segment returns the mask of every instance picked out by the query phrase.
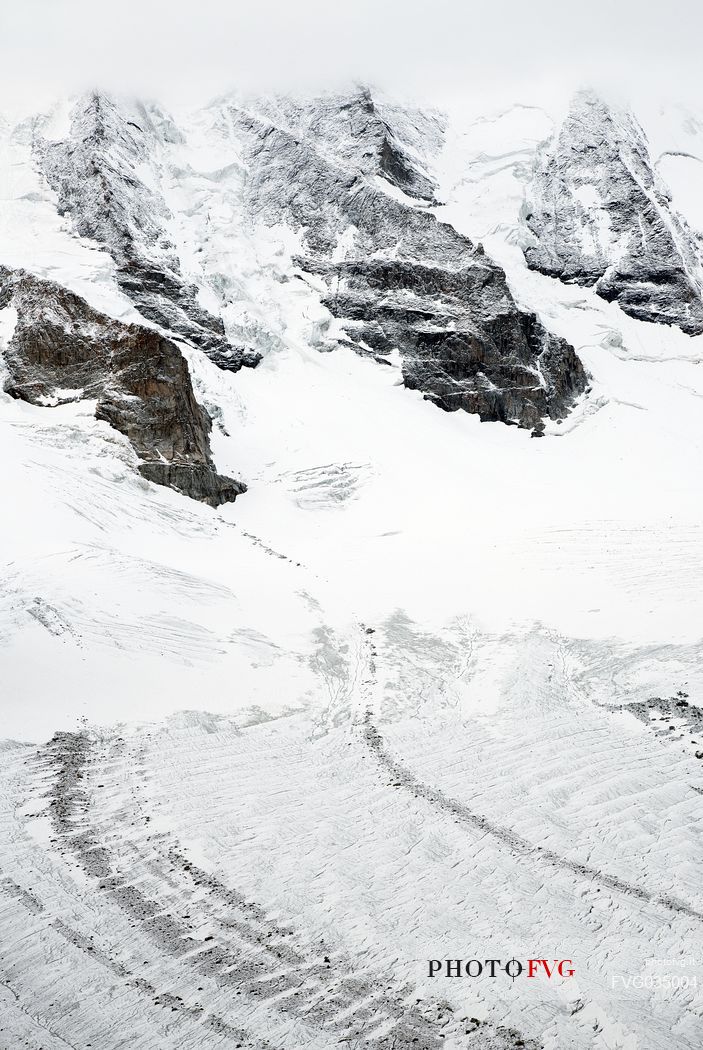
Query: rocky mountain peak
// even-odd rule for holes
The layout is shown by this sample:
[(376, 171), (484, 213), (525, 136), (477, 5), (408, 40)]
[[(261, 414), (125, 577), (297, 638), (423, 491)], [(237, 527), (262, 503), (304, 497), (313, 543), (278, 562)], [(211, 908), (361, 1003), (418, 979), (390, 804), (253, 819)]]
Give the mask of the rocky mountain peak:
[[(302, 108), (291, 102), (268, 107), (265, 115), (227, 102), (225, 122), (244, 160), (246, 208), (257, 224), (267, 227), (291, 226), (305, 249), (292, 260), (302, 273), (325, 283), (321, 301), (346, 332), (345, 342), (358, 352), (384, 359), (394, 351), (401, 353), (404, 383), (446, 410), (464, 409), (486, 420), (497, 420), (541, 431), (544, 417), (561, 418), (588, 385), (584, 370), (571, 346), (548, 333), (533, 314), (518, 309), (501, 268), (478, 246), (417, 201), (388, 191), (377, 167), (383, 152), (377, 105), (363, 93), (350, 100), (323, 98)], [(359, 157), (374, 158), (373, 164), (359, 165)], [(405, 118), (417, 126), (415, 115)]]
[(592, 286), (605, 299), (618, 301), (623, 310), (638, 319), (676, 325), (689, 334), (703, 333), (703, 271), (700, 240), (671, 205), (671, 196), (654, 169), (645, 134), (631, 112), (609, 104), (589, 90), (576, 94), (564, 122), (537, 153), (523, 215), (528, 234), (525, 256), (530, 268), (567, 281)]
[(119, 287), (130, 297), (142, 315), (170, 335), (187, 342), (208, 354), (221, 367), (236, 371), (244, 363), (256, 363), (256, 356), (227, 341), (222, 319), (202, 306), (199, 286), (184, 275), (177, 249), (168, 230), (173, 218), (162, 191), (158, 137), (143, 104), (123, 105), (103, 93), (92, 92), (78, 100), (72, 112), (70, 136), (54, 141), (38, 138), (35, 145), (36, 156), (50, 186), (57, 194), (61, 213), (69, 215), (77, 234), (97, 242), (113, 255)]

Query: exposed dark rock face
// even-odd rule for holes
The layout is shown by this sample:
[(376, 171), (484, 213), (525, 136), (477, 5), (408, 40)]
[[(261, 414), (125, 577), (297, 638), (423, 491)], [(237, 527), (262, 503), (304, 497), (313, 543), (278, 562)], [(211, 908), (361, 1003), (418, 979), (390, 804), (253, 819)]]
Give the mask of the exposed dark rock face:
[(435, 186), (424, 160), (424, 154), (438, 151), (442, 141), (443, 123), (440, 115), (409, 107), (396, 107), (387, 102), (378, 102), (367, 88), (362, 88), (350, 96), (326, 95), (306, 103), (282, 97), (271, 101), (261, 100), (254, 108), (274, 124), (298, 138), (314, 141), (319, 149), (330, 152), (336, 161), (368, 176), (379, 176), (412, 198), (429, 203), (434, 202)]
[(524, 220), (531, 235), (525, 254), (529, 266), (549, 275), (591, 286), (608, 301), (617, 300), (624, 311), (638, 319), (676, 325), (689, 334), (703, 333), (703, 274), (700, 243), (681, 217), (673, 210), (669, 193), (653, 169), (645, 136), (632, 114), (612, 108), (590, 92), (581, 92), (574, 98), (568, 116), (558, 131), (538, 152)]
[[(166, 232), (171, 215), (158, 186), (158, 178), (143, 175), (148, 169), (155, 176), (153, 161), (155, 141), (150, 115), (142, 105), (134, 105), (134, 120), (106, 95), (93, 93), (82, 98), (73, 109), (70, 138), (59, 141), (37, 140), (35, 149), (48, 182), (58, 195), (60, 212), (70, 214), (76, 232), (103, 245), (115, 259), (118, 283), (144, 317), (172, 335), (204, 351), (219, 367), (235, 371), (245, 364), (255, 364), (256, 360), (228, 342), (222, 319), (210, 313), (198, 303), (198, 287), (184, 278), (175, 245)], [(172, 125), (168, 125), (171, 138), (180, 135)]]
[[(587, 377), (575, 352), (565, 341), (547, 333), (534, 315), (519, 310), (508, 288), (504, 272), (477, 246), (427, 211), (391, 197), (370, 178), (334, 160), (319, 149), (315, 139), (297, 136), (233, 105), (226, 116), (249, 147), (247, 194), (251, 211), (264, 223), (286, 222), (301, 232), (307, 251), (297, 261), (302, 270), (324, 280), (327, 291), (322, 301), (343, 324), (351, 342), (362, 352), (387, 356), (395, 347), (402, 353), (404, 382), (446, 410), (462, 409), (479, 414), (483, 420), (496, 420), (542, 431), (544, 417), (562, 418), (587, 386)], [(337, 120), (342, 124), (346, 117), (340, 109)]]
[(212, 463), (209, 439), (211, 420), (194, 396), (187, 364), (177, 346), (154, 330), (113, 320), (90, 307), (83, 299), (54, 282), (43, 280), (22, 270), (12, 271), (0, 266), (0, 309), (12, 305), (17, 311), (17, 324), (4, 356), (9, 375), (6, 389), (11, 395), (38, 405), (54, 405), (85, 398), (96, 399), (96, 418), (104, 420), (127, 437), (140, 458), (140, 472), (151, 481), (168, 486), (214, 507), (232, 500), (246, 488), (241, 483), (217, 474)]
[(524, 313), (505, 301), (503, 274), (495, 266), (475, 264), (455, 271), (398, 261), (373, 259), (330, 264), (324, 273), (333, 292), (324, 301), (333, 313), (344, 318), (348, 331), (378, 354), (388, 355), (395, 346), (402, 351), (405, 386), (419, 390), (445, 410), (463, 409), (476, 414), (483, 420), (495, 420), (543, 430), (543, 417), (559, 418), (586, 386), (586, 376), (577, 355), (567, 342), (547, 332), (534, 314)]

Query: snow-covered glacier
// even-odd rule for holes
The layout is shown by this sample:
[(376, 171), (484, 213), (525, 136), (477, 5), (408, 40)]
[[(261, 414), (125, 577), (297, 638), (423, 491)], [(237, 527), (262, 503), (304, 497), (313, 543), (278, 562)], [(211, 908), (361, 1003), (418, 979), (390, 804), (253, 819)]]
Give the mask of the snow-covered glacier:
[(0, 747), (0, 1050), (403, 1048), (697, 1050), (703, 1039), (703, 714), (703, 498), (700, 490), (703, 317), (702, 109), (615, 102), (590, 90), (540, 106), (457, 105), (447, 112), (359, 87), (319, 96), (227, 94), (202, 107), (176, 107), (94, 91), (0, 123), (0, 393), (3, 585), (0, 591), (3, 726)]

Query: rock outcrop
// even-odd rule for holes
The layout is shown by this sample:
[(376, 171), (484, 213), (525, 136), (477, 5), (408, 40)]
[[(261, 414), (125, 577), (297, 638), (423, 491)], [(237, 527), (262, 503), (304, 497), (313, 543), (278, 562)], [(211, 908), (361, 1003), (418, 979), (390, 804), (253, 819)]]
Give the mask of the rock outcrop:
[(566, 341), (547, 332), (535, 315), (521, 311), (507, 299), (504, 278), (498, 268), (478, 260), (453, 272), (436, 266), (386, 259), (358, 259), (315, 268), (326, 277), (330, 292), (324, 302), (336, 316), (343, 318), (348, 332), (379, 355), (387, 355), (395, 348), (402, 350), (404, 385), (423, 392), (426, 398), (447, 411), (460, 409), (477, 414), (483, 421), (498, 421), (542, 431), (544, 417), (561, 418), (586, 386), (586, 376), (577, 354)]
[(529, 234), (524, 256), (531, 268), (566, 281), (591, 286), (608, 301), (616, 300), (625, 312), (641, 320), (676, 325), (689, 334), (703, 333), (703, 273), (700, 243), (682, 218), (674, 211), (668, 191), (653, 168), (645, 136), (632, 114), (609, 106), (591, 92), (578, 93), (563, 124), (537, 154), (532, 182), (523, 216)]
[(37, 405), (51, 406), (81, 399), (96, 400), (96, 418), (104, 420), (128, 438), (140, 459), (139, 470), (146, 478), (213, 506), (232, 501), (246, 489), (242, 483), (218, 474), (213, 466), (209, 441), (211, 419), (195, 398), (187, 364), (176, 344), (150, 328), (118, 322), (93, 309), (83, 299), (59, 285), (23, 271), (0, 267), (0, 310), (11, 305), (17, 312), (17, 323), (4, 355), (9, 376), (5, 388), (11, 395)]

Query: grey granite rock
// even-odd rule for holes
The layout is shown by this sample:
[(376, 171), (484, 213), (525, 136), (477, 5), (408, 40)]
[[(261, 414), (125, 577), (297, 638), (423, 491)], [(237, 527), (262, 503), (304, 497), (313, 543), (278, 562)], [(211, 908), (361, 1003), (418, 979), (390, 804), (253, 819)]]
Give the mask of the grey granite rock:
[[(301, 271), (325, 281), (324, 305), (342, 322), (351, 344), (359, 351), (385, 357), (395, 349), (401, 352), (404, 382), (446, 410), (463, 409), (481, 417), (542, 431), (544, 417), (562, 418), (587, 386), (587, 376), (574, 350), (565, 341), (549, 334), (534, 316), (516, 306), (501, 268), (479, 247), (426, 209), (385, 191), (374, 175), (347, 164), (344, 148), (340, 159), (333, 151), (332, 116), (328, 100), (323, 105), (325, 133), (324, 148), (320, 146), (315, 115), (308, 116), (305, 133), (274, 124), (269, 118), (230, 103), (225, 114), (229, 126), (235, 128), (247, 151), (249, 209), (259, 222), (269, 225), (286, 222), (299, 232), (306, 250), (297, 258)], [(346, 144), (347, 109), (337, 103), (339, 138)]]
[(350, 95), (327, 95), (307, 100), (282, 96), (254, 101), (252, 109), (278, 127), (288, 131), (297, 138), (314, 141), (318, 150), (329, 153), (336, 161), (370, 177), (377, 176), (415, 200), (430, 203), (435, 199), (435, 185), (427, 164), (427, 156), (438, 152), (443, 142), (444, 120), (440, 114), (407, 106), (397, 106), (386, 100), (379, 101), (367, 87), (361, 87)]
[(703, 333), (703, 274), (700, 243), (683, 218), (674, 211), (668, 191), (653, 169), (644, 133), (630, 112), (611, 107), (591, 92), (581, 92), (574, 97), (568, 115), (553, 137), (538, 152), (523, 217), (529, 234), (525, 254), (529, 267), (549, 275), (592, 287), (608, 301), (616, 300), (625, 312), (642, 320), (676, 325), (689, 334)]

